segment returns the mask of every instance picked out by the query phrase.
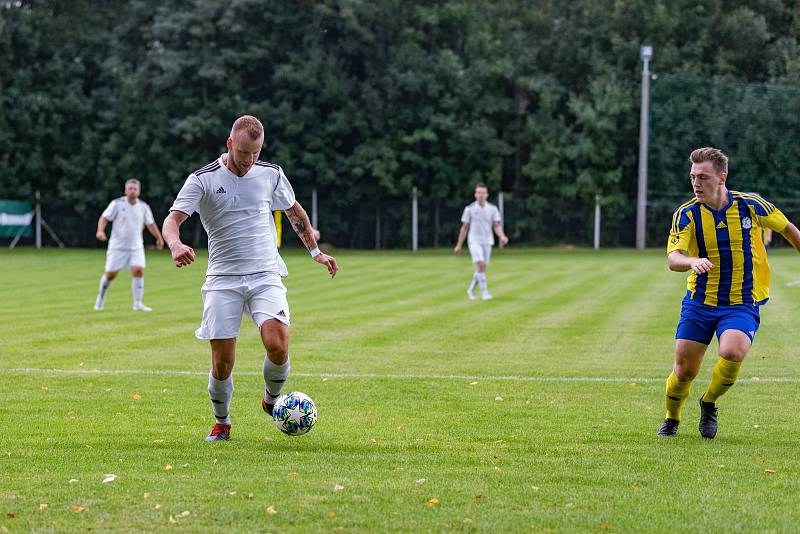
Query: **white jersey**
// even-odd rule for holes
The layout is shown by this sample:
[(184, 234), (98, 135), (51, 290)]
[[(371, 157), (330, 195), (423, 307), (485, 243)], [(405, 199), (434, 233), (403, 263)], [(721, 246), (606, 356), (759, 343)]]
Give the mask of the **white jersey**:
[(130, 204), (125, 196), (112, 200), (102, 214), (104, 218), (113, 223), (108, 248), (113, 249), (124, 249), (129, 250), (143, 248), (143, 241), (142, 232), (145, 225), (154, 224), (154, 220), (151, 208), (143, 201), (138, 198), (135, 204)]
[(267, 272), (274, 272), (285, 276), (285, 267), (278, 254), (272, 211), (290, 209), (295, 203), (294, 191), (280, 166), (258, 160), (243, 177), (238, 177), (225, 166), (221, 157), (188, 176), (170, 211), (180, 211), (190, 216), (197, 211), (207, 234), (209, 255), (207, 275), (244, 275)]
[(493, 224), (501, 221), (499, 211), (496, 206), (487, 201), (483, 207), (476, 201), (467, 206), (464, 211), (460, 222), (469, 224), (468, 239), (468, 244), (473, 245), (487, 245), (492, 246), (494, 242)]

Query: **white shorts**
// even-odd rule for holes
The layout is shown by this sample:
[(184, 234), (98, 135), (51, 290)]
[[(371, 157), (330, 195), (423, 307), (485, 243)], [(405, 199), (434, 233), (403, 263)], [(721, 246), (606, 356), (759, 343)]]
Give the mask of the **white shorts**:
[(107, 254), (105, 268), (105, 272), (116, 272), (126, 268), (130, 269), (134, 267), (146, 268), (144, 247), (137, 249), (108, 249)]
[(195, 332), (197, 338), (205, 340), (238, 338), (242, 317), (245, 312), (254, 322), (259, 329), (266, 320), (276, 319), (288, 326), (291, 322), (285, 288), (278, 273), (260, 273), (241, 276), (208, 276), (201, 290), (204, 309), (201, 325)]
[(473, 263), (484, 262), (485, 264), (489, 264), (492, 250), (492, 245), (488, 245), (468, 244)]

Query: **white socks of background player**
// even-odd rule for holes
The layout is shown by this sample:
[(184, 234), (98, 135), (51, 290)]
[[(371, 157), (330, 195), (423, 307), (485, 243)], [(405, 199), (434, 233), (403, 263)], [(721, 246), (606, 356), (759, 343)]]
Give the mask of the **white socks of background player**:
[(100, 279), (98, 295), (96, 303), (97, 306), (101, 307), (104, 305), (104, 301), (106, 293), (111, 284), (111, 281), (109, 281), (105, 273), (104, 273)]
[(473, 292), (475, 287), (478, 282), (478, 273), (477, 271), (473, 273), (473, 277), (471, 282), (467, 291), (471, 294)]
[(484, 272), (476, 272), (475, 274), (475, 278), (477, 279), (480, 289), (482, 293), (486, 293), (488, 290), (487, 286), (486, 273)]
[(267, 354), (264, 360), (262, 371), (265, 384), (265, 400), (267, 404), (274, 404), (281, 391), (282, 388), (289, 375), (290, 369), (290, 362), (288, 356), (286, 361), (283, 365), (278, 365), (272, 362)]
[(144, 290), (144, 282), (143, 277), (132, 277), (131, 284), (132, 289), (134, 306), (141, 306), (142, 302)]
[(208, 390), (214, 414), (217, 422), (223, 424), (230, 425), (230, 420), (229, 413), (231, 400), (234, 387), (233, 384), (232, 375), (225, 380), (218, 380), (209, 372)]

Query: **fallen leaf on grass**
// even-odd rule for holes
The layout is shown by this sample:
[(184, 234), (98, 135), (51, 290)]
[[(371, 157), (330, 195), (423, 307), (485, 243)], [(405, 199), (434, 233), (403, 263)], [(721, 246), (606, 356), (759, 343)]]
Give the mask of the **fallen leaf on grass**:
[(144, 492), (143, 494), (143, 498), (146, 499), (148, 499), (150, 497), (150, 493), (148, 492)]
[(334, 511), (330, 511), (327, 513), (327, 517), (330, 519), (331, 519), (335, 518), (336, 514)]
[(476, 381), (472, 381), (474, 382), (470, 382), (469, 385), (476, 385), (479, 383)]
[(440, 504), (440, 503), (439, 499), (435, 498), (431, 498), (431, 499), (427, 501), (426, 506), (429, 507), (429, 508)]
[(9, 512), (5, 515), (10, 519), (14, 519), (16, 516), (17, 515), (13, 512)]
[(230, 490), (229, 495), (234, 496), (238, 493), (235, 491), (231, 491)]
[(496, 396), (495, 399), (495, 401), (503, 401), (503, 398), (500, 396)]
[(217, 465), (218, 463), (218, 459), (214, 458), (212, 461), (212, 465)]
[(0, 525), (0, 532), (9, 532), (9, 529), (4, 525)]
[(187, 510), (185, 511), (183, 511), (180, 515), (179, 513), (179, 517), (184, 518), (189, 516), (190, 514), (191, 513)]
[(269, 514), (276, 514), (277, 512), (272, 504), (268, 508), (267, 506), (266, 512)]
[(335, 484), (333, 490), (335, 492), (342, 491), (344, 488), (344, 486), (337, 484)]
[(163, 505), (161, 503), (157, 503), (154, 505), (154, 509), (159, 510), (163, 508)]
[(109, 483), (115, 481), (117, 477), (116, 476), (115, 474), (106, 474), (104, 479), (102, 481), (103, 484)]
[(476, 495), (475, 498), (476, 501), (480, 502), (485, 500), (485, 496), (482, 494), (478, 494), (480, 495)]
[(469, 518), (464, 518), (463, 521), (464, 524), (469, 524), (473, 523), (473, 520)]
[(173, 469), (172, 465), (167, 464), (164, 468), (164, 471), (169, 472), (173, 470)]
[(377, 443), (377, 440), (373, 439), (370, 439), (369, 442), (373, 445)]
[(137, 401), (141, 401), (142, 400), (142, 396), (139, 394), (137, 393), (132, 396), (133, 400)]
[(44, 511), (48, 509), (49, 507), (48, 503), (40, 503), (39, 508), (40, 511)]
[(607, 523), (603, 523), (599, 525), (600, 530), (601, 529), (608, 530), (613, 528), (611, 524)]
[(185, 463), (184, 465), (183, 463), (181, 467), (186, 468), (190, 467), (190, 463)]
[(299, 477), (299, 473), (295, 471), (291, 471), (286, 474), (290, 477), (295, 478)]
[(769, 475), (771, 475), (776, 474), (776, 470), (772, 469), (765, 469), (765, 473)]
[(153, 443), (162, 443), (165, 441), (162, 439), (157, 439), (153, 440)]
[(86, 508), (80, 505), (73, 505), (70, 509), (71, 512), (76, 513), (81, 513), (85, 511), (87, 509)]
[(427, 481), (426, 480), (425, 478), (421, 478), (414, 481), (419, 485), (423, 484)]
[(255, 495), (251, 492), (249, 493), (248, 493), (247, 497), (248, 499), (252, 499), (254, 496)]
[(67, 482), (70, 484), (78, 483), (80, 481), (77, 479), (71, 479)]
[(169, 517), (169, 523), (172, 524), (176, 524), (177, 522), (177, 521), (171, 514)]
[(632, 382), (627, 385), (631, 388), (635, 388), (637, 384), (634, 382)]

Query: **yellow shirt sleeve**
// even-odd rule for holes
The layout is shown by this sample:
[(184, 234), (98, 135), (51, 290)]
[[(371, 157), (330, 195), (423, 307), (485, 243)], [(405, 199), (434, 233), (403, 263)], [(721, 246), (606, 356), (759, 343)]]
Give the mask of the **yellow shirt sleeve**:
[(775, 208), (767, 216), (759, 216), (759, 221), (761, 226), (780, 233), (785, 230), (789, 223), (788, 219), (779, 209)]

